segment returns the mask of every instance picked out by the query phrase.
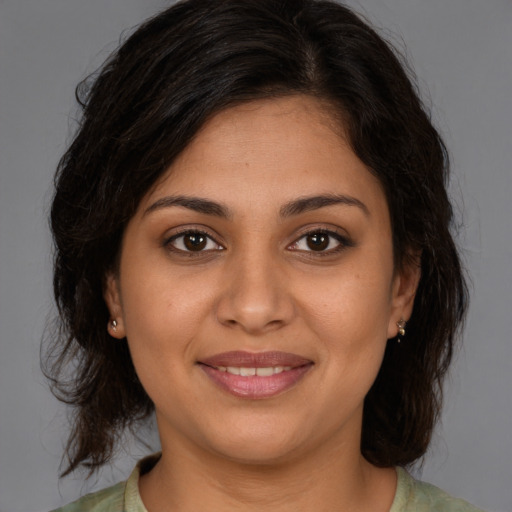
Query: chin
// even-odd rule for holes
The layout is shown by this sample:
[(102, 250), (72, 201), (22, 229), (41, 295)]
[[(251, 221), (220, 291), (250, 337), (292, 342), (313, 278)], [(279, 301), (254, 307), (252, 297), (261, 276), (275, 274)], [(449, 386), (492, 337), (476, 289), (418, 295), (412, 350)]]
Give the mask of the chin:
[(275, 467), (284, 465), (294, 459), (294, 453), (298, 450), (288, 450), (284, 447), (272, 447), (256, 445), (252, 447), (240, 450), (236, 449), (225, 450), (221, 452), (217, 452), (217, 455), (230, 462), (249, 467)]
[(239, 431), (235, 432), (230, 432), (222, 431), (222, 439), (211, 440), (211, 447), (216, 455), (230, 461), (244, 465), (261, 466), (278, 465), (286, 462), (293, 458), (295, 454), (302, 451), (301, 449), (302, 443), (297, 441), (297, 433), (288, 433), (282, 428), (276, 430), (270, 429), (261, 429), (243, 432)]

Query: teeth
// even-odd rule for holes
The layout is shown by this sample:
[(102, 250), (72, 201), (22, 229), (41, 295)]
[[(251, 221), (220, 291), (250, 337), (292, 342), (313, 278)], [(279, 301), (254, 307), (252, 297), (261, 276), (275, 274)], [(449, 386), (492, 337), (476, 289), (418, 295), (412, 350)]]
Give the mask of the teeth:
[(287, 371), (291, 370), (293, 368), (290, 366), (286, 366), (264, 367), (260, 368), (238, 367), (230, 367), (218, 366), (217, 370), (228, 373), (245, 377), (254, 376), (267, 377)]
[(258, 376), (265, 377), (270, 376), (274, 374), (274, 369), (271, 367), (267, 367), (263, 368), (257, 368), (256, 371), (256, 375)]

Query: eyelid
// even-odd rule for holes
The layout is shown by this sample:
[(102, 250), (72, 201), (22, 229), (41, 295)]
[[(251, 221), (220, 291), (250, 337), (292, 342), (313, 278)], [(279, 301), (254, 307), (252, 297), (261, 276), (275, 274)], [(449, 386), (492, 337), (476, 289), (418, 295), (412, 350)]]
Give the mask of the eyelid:
[[(198, 256), (202, 254), (225, 250), (224, 245), (218, 241), (216, 236), (203, 227), (191, 226), (183, 226), (174, 229), (172, 233), (164, 238), (162, 245), (172, 252), (189, 256)], [(215, 249), (208, 249), (197, 251), (189, 251), (177, 248), (171, 243), (188, 234), (196, 234), (203, 235), (216, 244), (219, 247)]]
[[(346, 232), (341, 233), (339, 228), (328, 228), (324, 226), (319, 226), (317, 227), (309, 227), (304, 229), (295, 239), (292, 243), (288, 245), (288, 249), (292, 251), (296, 251), (308, 256), (308, 257), (325, 256), (336, 254), (350, 247), (354, 247), (356, 245)], [(308, 236), (314, 234), (323, 234), (332, 237), (339, 243), (335, 248), (321, 251), (298, 249), (293, 249), (292, 246), (296, 245), (301, 240)]]
[[(287, 245), (287, 249), (291, 251), (300, 253), (305, 256), (310, 257), (319, 257), (333, 255), (337, 254), (350, 247), (356, 246), (354, 242), (349, 235), (345, 231), (338, 227), (328, 227), (324, 226), (308, 226), (300, 229), (293, 242)], [(203, 226), (192, 226), (188, 225), (178, 227), (171, 230), (171, 234), (165, 237), (162, 243), (163, 246), (176, 254), (188, 256), (198, 256), (226, 250), (225, 244), (219, 242), (217, 234), (212, 234), (211, 230)], [(312, 234), (324, 234), (335, 239), (338, 243), (335, 248), (320, 251), (299, 249), (293, 247), (301, 240)], [(204, 249), (196, 251), (192, 251), (175, 247), (172, 242), (188, 234), (199, 234), (204, 236), (214, 243), (217, 247), (213, 249)]]

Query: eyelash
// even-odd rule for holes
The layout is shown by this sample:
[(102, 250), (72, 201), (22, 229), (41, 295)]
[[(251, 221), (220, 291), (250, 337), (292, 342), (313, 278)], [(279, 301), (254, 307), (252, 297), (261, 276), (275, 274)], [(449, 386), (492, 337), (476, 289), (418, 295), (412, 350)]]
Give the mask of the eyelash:
[[(346, 236), (331, 230), (323, 229), (313, 229), (304, 233), (294, 242), (288, 247), (290, 248), (297, 245), (308, 237), (315, 235), (322, 235), (335, 240), (339, 244), (332, 249), (316, 251), (312, 249), (311, 250), (295, 249), (301, 252), (304, 256), (311, 257), (324, 257), (337, 254), (349, 247), (352, 247), (356, 244)], [(327, 248), (331, 244), (331, 240), (329, 240)]]
[[(348, 247), (353, 247), (354, 243), (349, 238), (334, 231), (323, 229), (313, 229), (304, 233), (286, 248), (290, 250), (300, 252), (308, 257), (323, 257), (340, 253)], [(226, 249), (214, 239), (208, 232), (198, 229), (186, 229), (173, 235), (164, 241), (163, 245), (171, 251), (175, 253), (189, 257), (197, 256), (215, 251), (222, 251)], [(321, 235), (329, 238), (327, 248), (331, 243), (332, 239), (339, 243), (336, 247), (326, 250), (315, 251), (314, 249), (308, 250), (296, 248), (300, 242), (314, 235)], [(184, 239), (185, 236), (203, 236), (206, 240), (206, 247), (209, 243), (213, 242), (217, 247), (213, 249), (201, 249), (196, 251), (178, 248), (173, 243), (180, 239)]]
[[(208, 253), (212, 251), (219, 250), (221, 251), (226, 249), (222, 245), (217, 242), (208, 232), (198, 229), (186, 229), (173, 235), (165, 240), (163, 245), (171, 251), (178, 254), (187, 256), (192, 257), (199, 255), (203, 253)], [(219, 248), (203, 250), (196, 251), (181, 249), (173, 245), (173, 242), (175, 242), (181, 238), (192, 235), (201, 236), (207, 239), (206, 244), (212, 242)]]

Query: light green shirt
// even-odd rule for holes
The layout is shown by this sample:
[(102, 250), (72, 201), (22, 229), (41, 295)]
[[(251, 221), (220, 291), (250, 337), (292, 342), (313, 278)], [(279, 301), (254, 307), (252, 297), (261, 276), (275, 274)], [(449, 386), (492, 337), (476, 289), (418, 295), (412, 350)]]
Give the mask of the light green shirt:
[[(452, 497), (440, 489), (430, 484), (418, 481), (413, 478), (402, 468), (397, 468), (397, 488), (390, 512), (484, 512), (463, 500)], [(127, 481), (119, 483), (113, 486), (95, 493), (91, 493), (72, 503), (52, 512), (147, 512), (139, 494), (138, 483), (141, 467), (143, 472), (152, 466), (156, 458), (152, 456), (139, 462), (132, 472)]]

